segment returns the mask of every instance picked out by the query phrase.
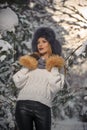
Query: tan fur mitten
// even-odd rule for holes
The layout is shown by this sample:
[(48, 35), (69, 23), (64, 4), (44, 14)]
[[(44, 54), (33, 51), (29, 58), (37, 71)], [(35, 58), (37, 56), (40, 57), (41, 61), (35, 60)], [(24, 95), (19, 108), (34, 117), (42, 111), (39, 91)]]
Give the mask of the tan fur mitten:
[(52, 71), (51, 70), (53, 67), (57, 67), (58, 69), (62, 69), (60, 68), (64, 67), (65, 61), (64, 63), (64, 59), (60, 56), (56, 55), (53, 55), (49, 57), (46, 62), (46, 68), (48, 71)]
[(32, 70), (37, 68), (38, 64), (38, 62), (34, 57), (27, 55), (23, 56), (19, 58), (19, 63), (24, 66)]

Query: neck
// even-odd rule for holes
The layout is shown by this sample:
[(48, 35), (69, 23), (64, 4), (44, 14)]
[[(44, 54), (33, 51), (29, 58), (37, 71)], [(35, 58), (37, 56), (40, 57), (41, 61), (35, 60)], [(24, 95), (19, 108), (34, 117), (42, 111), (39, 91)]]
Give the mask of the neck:
[(46, 60), (47, 59), (48, 59), (50, 55), (46, 54), (42, 54), (44, 55), (41, 55), (41, 58)]

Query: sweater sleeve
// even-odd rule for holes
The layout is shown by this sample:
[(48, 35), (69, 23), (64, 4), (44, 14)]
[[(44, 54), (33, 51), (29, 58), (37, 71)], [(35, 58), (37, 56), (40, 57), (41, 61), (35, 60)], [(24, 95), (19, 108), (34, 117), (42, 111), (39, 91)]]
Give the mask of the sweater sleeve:
[(24, 87), (26, 83), (27, 78), (28, 80), (29, 74), (28, 76), (29, 69), (25, 68), (22, 68), (22, 69), (13, 75), (13, 80), (16, 86), (16, 87), (20, 89)]
[(62, 90), (64, 86), (64, 75), (60, 73), (59, 72), (58, 68), (57, 67), (53, 67), (51, 70), (50, 75), (48, 79), (49, 80), (50, 88), (51, 92), (55, 94), (56, 93), (60, 90)]

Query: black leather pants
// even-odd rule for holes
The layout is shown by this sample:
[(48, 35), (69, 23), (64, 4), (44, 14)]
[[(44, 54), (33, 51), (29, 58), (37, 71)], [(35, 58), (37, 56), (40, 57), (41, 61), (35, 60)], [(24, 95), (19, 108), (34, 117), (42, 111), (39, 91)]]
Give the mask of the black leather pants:
[(34, 127), (32, 126), (35, 126), (35, 130), (51, 130), (51, 112), (50, 107), (47, 106), (39, 102), (27, 100), (25, 101), (19, 101), (17, 102), (15, 114), (16, 120), (19, 130), (34, 130)]

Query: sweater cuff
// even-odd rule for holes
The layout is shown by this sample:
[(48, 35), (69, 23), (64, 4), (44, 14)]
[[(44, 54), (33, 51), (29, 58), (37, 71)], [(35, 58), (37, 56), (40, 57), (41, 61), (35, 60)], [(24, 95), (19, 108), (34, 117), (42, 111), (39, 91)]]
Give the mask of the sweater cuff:
[(51, 73), (55, 76), (57, 76), (59, 73), (58, 67), (54, 67), (51, 69)]

